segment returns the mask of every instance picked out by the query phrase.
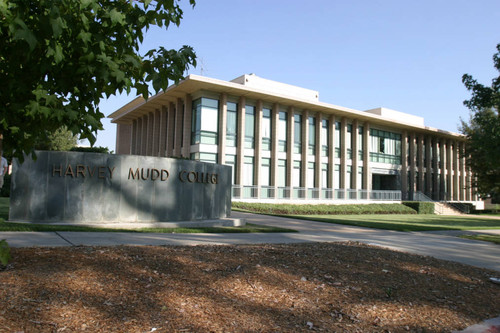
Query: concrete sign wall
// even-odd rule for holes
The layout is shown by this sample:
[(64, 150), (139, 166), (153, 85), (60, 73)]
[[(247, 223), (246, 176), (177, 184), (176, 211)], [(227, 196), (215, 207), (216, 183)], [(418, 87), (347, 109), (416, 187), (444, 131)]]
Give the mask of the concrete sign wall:
[(150, 222), (193, 221), (224, 218), (230, 216), (231, 198), (231, 167), (222, 165), (175, 159), (139, 156), (73, 152), (60, 152), (38, 151), (36, 162), (27, 157), (22, 165), (14, 159), (11, 187), (10, 209), (9, 218), (13, 221), (44, 222)]

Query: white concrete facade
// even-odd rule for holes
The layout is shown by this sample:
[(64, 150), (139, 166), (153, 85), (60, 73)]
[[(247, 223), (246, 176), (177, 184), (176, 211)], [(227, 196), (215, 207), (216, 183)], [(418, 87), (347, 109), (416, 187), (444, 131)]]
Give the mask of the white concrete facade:
[(229, 82), (195, 75), (190, 75), (178, 84), (148, 99), (137, 98), (110, 115), (117, 128), (116, 152), (120, 154), (187, 158), (233, 166), (233, 198), (275, 202), (291, 200), (313, 201), (372, 200), (406, 200), (416, 198), (421, 193), (434, 200), (471, 201), (477, 199), (472, 187), (473, 175), (465, 162), (464, 151), (464, 139), (461, 135), (424, 126), (423, 118), (384, 108), (360, 111), (320, 102), (319, 92), (269, 80), (251, 74), (241, 76)]

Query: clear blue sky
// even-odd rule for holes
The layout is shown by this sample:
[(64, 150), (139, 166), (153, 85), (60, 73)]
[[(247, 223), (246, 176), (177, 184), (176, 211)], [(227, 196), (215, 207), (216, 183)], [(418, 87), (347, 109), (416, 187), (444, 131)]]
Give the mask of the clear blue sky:
[[(500, 40), (500, 0), (446, 0), (421, 1), (383, 0), (344, 1), (338, 0), (313, 1), (277, 0), (200, 0), (192, 10), (187, 1), (181, 2), (184, 12), (184, 18), (179, 28), (173, 26), (167, 31), (154, 29), (147, 32), (142, 51), (159, 46), (178, 48), (184, 44), (194, 47), (198, 57), (198, 67), (189, 70), (188, 74), (196, 74), (229, 81), (243, 74), (254, 73), (261, 77), (319, 91), (320, 101), (359, 110), (384, 107), (424, 117), (426, 126), (456, 132), (461, 118), (468, 119), (469, 112), (462, 102), (470, 96), (460, 80), (464, 73), (470, 73), (483, 84), (490, 85), (492, 78), (499, 75), (493, 66), (492, 57)], [(107, 118), (104, 122), (105, 131), (99, 132), (96, 145), (109, 147), (115, 151), (115, 126)], [(136, 97), (132, 94), (116, 96), (101, 102), (101, 110), (106, 116)]]

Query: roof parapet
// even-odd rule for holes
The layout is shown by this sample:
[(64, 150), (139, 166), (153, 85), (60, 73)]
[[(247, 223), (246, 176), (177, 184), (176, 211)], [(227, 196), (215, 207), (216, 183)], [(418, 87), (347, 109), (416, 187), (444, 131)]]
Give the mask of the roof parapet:
[(253, 74), (245, 74), (230, 81), (231, 82), (241, 84), (252, 88), (256, 88), (262, 90), (267, 91), (271, 93), (294, 97), (312, 101), (317, 102), (319, 101), (319, 92), (312, 90), (296, 86), (283, 83), (262, 78), (252, 73)]

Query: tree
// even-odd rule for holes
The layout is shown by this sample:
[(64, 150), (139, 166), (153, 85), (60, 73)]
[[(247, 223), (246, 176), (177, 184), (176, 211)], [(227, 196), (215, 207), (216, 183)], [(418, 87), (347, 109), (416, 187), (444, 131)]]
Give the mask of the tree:
[(472, 114), (468, 123), (462, 121), (461, 132), (467, 137), (466, 148), (466, 153), (470, 156), (468, 162), (477, 177), (477, 181), (476, 185), (480, 194), (484, 197), (490, 196), (497, 197), (500, 193), (500, 124), (498, 110), (491, 108), (479, 110)]
[[(99, 109), (99, 102), (102, 97), (125, 91), (129, 93), (134, 89), (145, 97), (149, 97), (148, 82), (156, 92), (166, 89), (170, 83), (181, 80), (186, 69), (191, 65), (196, 66), (196, 55), (191, 47), (184, 46), (178, 50), (168, 50), (163, 47), (150, 50), (143, 55), (138, 54), (145, 33), (152, 25), (167, 29), (171, 23), (179, 26), (183, 13), (177, 0), (4, 0), (0, 1), (0, 80), (2, 84), (0, 91), (0, 134), (3, 138), (3, 147), (6, 152), (22, 159), (22, 154), (31, 152), (39, 140), (48, 132), (53, 132), (64, 125), (75, 135), (94, 143), (97, 130), (103, 129), (101, 120), (104, 116)], [(195, 5), (195, 0), (189, 0), (191, 6)]]
[(77, 137), (70, 131), (64, 126), (58, 129), (52, 133), (47, 133), (46, 140), (36, 143), (35, 149), (44, 150), (68, 151), (77, 145)]
[[(462, 120), (461, 132), (467, 137), (466, 148), (466, 153), (469, 157), (468, 162), (476, 176), (478, 190), (481, 195), (496, 197), (500, 196), (500, 88), (500, 76), (493, 79), (491, 87), (485, 86), (479, 83), (470, 75), (464, 73), (462, 80), (467, 89), (472, 92), (472, 98), (463, 102), (471, 111), (469, 124)], [(494, 66), (500, 73), (500, 43), (497, 47), (498, 52), (494, 54), (493, 58), (494, 62)]]

